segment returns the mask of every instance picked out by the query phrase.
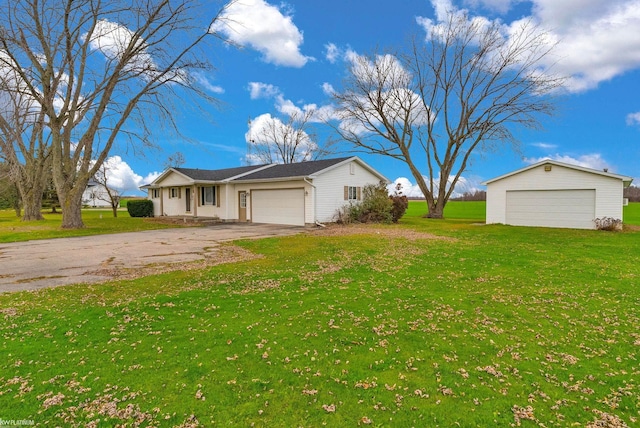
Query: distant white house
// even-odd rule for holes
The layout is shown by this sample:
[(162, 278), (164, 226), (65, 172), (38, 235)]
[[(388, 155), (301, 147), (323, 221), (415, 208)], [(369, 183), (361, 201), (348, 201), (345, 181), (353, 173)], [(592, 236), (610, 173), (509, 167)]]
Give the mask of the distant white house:
[(102, 207), (111, 208), (111, 200), (108, 193), (106, 188), (101, 184), (93, 179), (90, 179), (84, 192), (83, 191), (82, 201), (83, 205), (91, 207)]
[(594, 219), (608, 217), (623, 220), (623, 189), (631, 184), (633, 178), (625, 176), (545, 159), (540, 162), (484, 182), (487, 187), (486, 222), (512, 225), (588, 229), (597, 228)]
[(212, 170), (181, 168), (169, 168), (150, 184), (140, 187), (148, 192), (148, 199), (154, 202), (154, 216), (188, 216), (204, 218), (218, 218), (224, 221), (303, 225), (332, 221), (338, 209), (349, 202), (360, 200), (362, 188), (368, 184), (389, 183), (388, 179), (357, 157), (345, 157), (289, 164), (272, 164)]

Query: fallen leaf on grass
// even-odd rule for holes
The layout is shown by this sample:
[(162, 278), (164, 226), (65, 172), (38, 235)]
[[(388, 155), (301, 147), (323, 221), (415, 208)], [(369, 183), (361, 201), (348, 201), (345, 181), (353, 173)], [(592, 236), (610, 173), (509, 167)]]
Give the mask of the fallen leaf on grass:
[(514, 419), (517, 426), (521, 426), (521, 420), (537, 420), (533, 414), (534, 410), (532, 406), (527, 406), (526, 408), (515, 405), (512, 407), (512, 411), (514, 414)]
[(331, 404), (329, 405), (323, 404), (322, 407), (326, 412), (331, 413), (335, 412), (336, 411), (336, 407), (335, 404)]

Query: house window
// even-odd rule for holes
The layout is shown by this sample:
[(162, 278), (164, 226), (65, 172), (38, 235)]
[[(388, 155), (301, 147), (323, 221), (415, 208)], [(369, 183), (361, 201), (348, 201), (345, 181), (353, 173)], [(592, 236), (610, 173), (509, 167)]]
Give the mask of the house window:
[(182, 190), (178, 187), (172, 187), (171, 189), (170, 187), (169, 196), (171, 198), (181, 198), (181, 194), (180, 190)]
[(151, 197), (155, 199), (160, 197), (160, 189), (151, 189)]
[(217, 197), (216, 190), (216, 186), (210, 186), (206, 187), (200, 187), (200, 205), (216, 205)]
[(345, 186), (344, 189), (344, 199), (347, 200), (352, 201), (361, 200), (361, 187), (351, 186)]

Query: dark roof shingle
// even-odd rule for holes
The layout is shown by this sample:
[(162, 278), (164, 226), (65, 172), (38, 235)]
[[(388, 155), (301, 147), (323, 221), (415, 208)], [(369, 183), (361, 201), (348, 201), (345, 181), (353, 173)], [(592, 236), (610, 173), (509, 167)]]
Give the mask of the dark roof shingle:
[(177, 171), (196, 181), (220, 181), (224, 180), (264, 167), (264, 165), (253, 165), (251, 166), (247, 166), (223, 169), (215, 170), (196, 169), (186, 168), (172, 168)]
[(233, 181), (240, 181), (283, 178), (294, 177), (307, 177), (332, 166), (351, 158), (350, 156), (341, 158), (327, 159), (287, 164), (277, 164), (261, 170), (240, 177)]

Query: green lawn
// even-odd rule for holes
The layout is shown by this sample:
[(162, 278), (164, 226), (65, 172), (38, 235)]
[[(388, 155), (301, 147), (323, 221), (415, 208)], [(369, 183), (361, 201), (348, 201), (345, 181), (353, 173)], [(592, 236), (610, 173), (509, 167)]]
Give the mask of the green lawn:
[[(640, 231), (606, 232), (481, 225), (483, 215), (477, 206), (450, 204), (445, 221), (423, 219), (424, 207), (414, 201), (400, 225), (369, 227), (354, 234), (305, 235), (235, 242), (243, 248), (264, 256), (250, 261), (100, 285), (78, 285), (35, 292), (0, 295), (0, 419), (32, 419), (37, 426), (193, 426), (345, 426), (588, 426), (637, 426), (640, 420)], [(638, 221), (638, 205), (632, 204), (624, 215)]]
[(640, 203), (630, 203), (628, 206), (624, 207), (624, 213), (623, 211), (624, 219), (624, 223), (632, 225), (640, 225)]
[(45, 220), (32, 222), (24, 222), (16, 216), (14, 210), (0, 210), (0, 243), (25, 241), (29, 240), (92, 235), (111, 233), (129, 232), (164, 228), (177, 226), (160, 223), (148, 218), (131, 218), (126, 210), (118, 210), (118, 217), (114, 218), (111, 209), (94, 209), (83, 209), (83, 220), (86, 227), (82, 229), (72, 230), (62, 230), (61, 225), (62, 217), (60, 213), (54, 214), (43, 212)]

